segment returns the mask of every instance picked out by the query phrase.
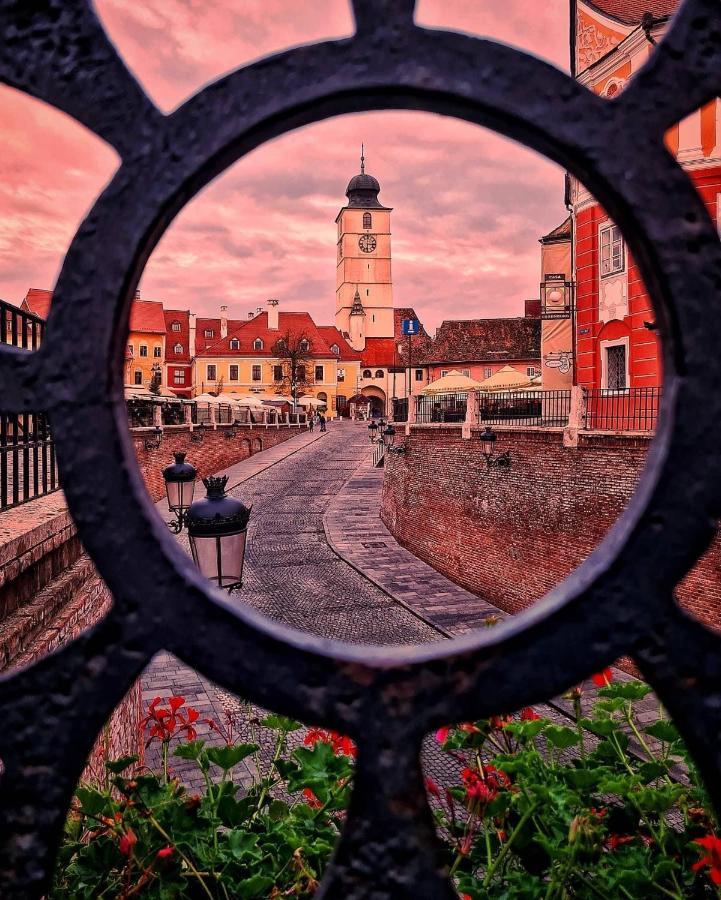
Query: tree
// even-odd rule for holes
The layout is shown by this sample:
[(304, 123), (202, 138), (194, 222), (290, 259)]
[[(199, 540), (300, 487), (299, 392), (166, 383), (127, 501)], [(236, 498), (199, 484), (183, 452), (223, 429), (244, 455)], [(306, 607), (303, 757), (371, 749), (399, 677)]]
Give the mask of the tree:
[(280, 360), (281, 376), (280, 381), (276, 383), (286, 389), (293, 397), (295, 405), (299, 388), (304, 388), (314, 383), (313, 360), (312, 352), (313, 346), (311, 338), (302, 330), (297, 332), (288, 330), (274, 344), (271, 350), (272, 354)]

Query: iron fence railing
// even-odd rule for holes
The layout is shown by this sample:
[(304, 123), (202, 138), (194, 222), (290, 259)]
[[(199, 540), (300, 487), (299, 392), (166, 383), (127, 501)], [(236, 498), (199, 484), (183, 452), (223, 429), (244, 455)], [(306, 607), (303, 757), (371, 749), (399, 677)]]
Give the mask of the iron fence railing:
[(45, 320), (31, 313), (20, 309), (0, 299), (0, 343), (6, 344), (30, 350), (38, 349), (44, 335), (45, 327)]
[(461, 423), (465, 421), (467, 404), (467, 393), (462, 393), (448, 394), (417, 397), (416, 416), (416, 421), (424, 424), (439, 423)]
[(59, 486), (54, 444), (45, 415), (40, 413), (0, 414), (0, 510), (4, 510), (57, 490)]
[(174, 401), (162, 402), (161, 409), (161, 420), (163, 425), (182, 425), (184, 422), (184, 404)]
[(154, 418), (153, 414), (154, 404), (152, 400), (136, 399), (130, 399), (126, 401), (129, 428), (150, 427), (154, 424)]
[(373, 446), (372, 464), (374, 468), (384, 465), (386, 449), (385, 445), (383, 441), (377, 441)]
[(637, 387), (619, 391), (613, 391), (601, 389), (587, 389), (586, 395), (585, 427), (588, 430), (630, 431), (649, 432), (656, 430), (661, 393), (661, 387)]
[(488, 394), (480, 393), (479, 398), (478, 422), (485, 424), (510, 424), (524, 426), (539, 427), (565, 426), (568, 422), (571, 405), (571, 390), (550, 390), (548, 391), (519, 391)]

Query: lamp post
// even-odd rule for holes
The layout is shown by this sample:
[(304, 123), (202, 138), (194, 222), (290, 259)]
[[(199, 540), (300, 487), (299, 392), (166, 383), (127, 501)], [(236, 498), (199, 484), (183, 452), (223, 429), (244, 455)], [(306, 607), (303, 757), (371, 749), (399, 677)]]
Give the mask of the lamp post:
[(145, 438), (144, 444), (145, 450), (151, 450), (158, 449), (162, 443), (163, 435), (163, 428), (159, 425), (154, 428), (152, 438)]
[(251, 508), (225, 492), (228, 476), (215, 477), (211, 476), (203, 480), (208, 496), (193, 502), (185, 515), (192, 557), (199, 570), (214, 584), (229, 591), (241, 587), (246, 544), (247, 529)]
[(196, 468), (184, 460), (186, 455), (183, 451), (174, 453), (175, 462), (166, 467), (163, 472), (169, 509), (175, 514), (175, 518), (167, 525), (173, 533), (178, 534), (184, 526), (187, 512), (192, 502), (196, 476)]
[(482, 448), (482, 452), (487, 464), (487, 470), (494, 466), (501, 468), (506, 468), (510, 467), (511, 461), (510, 452), (506, 451), (495, 457), (495, 444), (497, 437), (490, 426), (486, 426), (480, 437)]
[(386, 428), (386, 423), (382, 418), (377, 424), (374, 420), (368, 425), (370, 441), (373, 443), (382, 442), (385, 428)]
[[(203, 421), (199, 423), (196, 429), (193, 430), (190, 435), (190, 441), (193, 443), (203, 443), (204, 437), (205, 429), (210, 424)], [(198, 427), (201, 430), (197, 430)]]
[(400, 454), (405, 453), (405, 445), (395, 446), (396, 430), (393, 425), (389, 424), (382, 433), (382, 439), (386, 449), (390, 453)]

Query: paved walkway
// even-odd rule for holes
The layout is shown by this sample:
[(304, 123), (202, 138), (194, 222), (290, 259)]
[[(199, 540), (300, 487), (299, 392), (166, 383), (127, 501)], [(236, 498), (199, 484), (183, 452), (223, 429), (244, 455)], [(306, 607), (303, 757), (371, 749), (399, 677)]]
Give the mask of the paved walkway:
[[(414, 644), (440, 640), (475, 629), (504, 614), (495, 607), (453, 583), (399, 545), (378, 517), (383, 471), (370, 468), (371, 451), (365, 425), (345, 422), (330, 424), (327, 434), (302, 432), (287, 441), (226, 469), (232, 494), (253, 506), (249, 531), (243, 590), (237, 597), (272, 618), (304, 631), (353, 643)], [(221, 721), (226, 714), (240, 713), (239, 720), (249, 718), (241, 703), (165, 652), (156, 657), (143, 678), (143, 700), (180, 694), (205, 716)], [(192, 787), (202, 784), (189, 765), (175, 760), (174, 770)], [(546, 713), (554, 717), (569, 706), (559, 698)], [(160, 766), (156, 751), (151, 747), (146, 760), (151, 767)], [(216, 738), (207, 727), (200, 730), (201, 736), (212, 742)], [(648, 716), (655, 714), (656, 701), (650, 696)], [(162, 501), (157, 507), (167, 517), (167, 506)], [(178, 539), (188, 548), (185, 532)], [(624, 673), (616, 672), (619, 679), (629, 678)]]

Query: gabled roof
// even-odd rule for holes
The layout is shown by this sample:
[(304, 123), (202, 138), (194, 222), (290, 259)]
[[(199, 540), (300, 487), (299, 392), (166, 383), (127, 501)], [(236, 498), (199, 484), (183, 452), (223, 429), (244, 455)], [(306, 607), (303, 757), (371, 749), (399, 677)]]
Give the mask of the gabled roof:
[[(312, 358), (336, 358), (319, 328), (314, 322), (308, 312), (279, 312), (279, 328), (272, 330), (268, 328), (268, 313), (263, 312), (246, 321), (228, 320), (228, 332), (225, 338), (220, 338), (220, 319), (198, 320), (196, 326), (196, 356), (204, 357), (253, 356), (266, 358), (273, 357), (272, 349), (278, 339), (287, 333), (306, 336), (311, 343), (310, 354)], [(207, 327), (212, 327), (217, 332), (214, 339), (202, 338), (202, 332)], [(263, 349), (254, 349), (253, 344), (258, 337), (263, 341)], [(238, 341), (239, 346), (231, 348), (231, 341)]]
[(649, 13), (656, 19), (668, 17), (674, 14), (680, 4), (680, 0), (582, 0), (586, 5), (613, 19), (625, 25), (639, 25), (645, 13)]
[(316, 326), (330, 348), (335, 344), (339, 347), (340, 353), (337, 358), (343, 361), (361, 361), (361, 356), (360, 352), (353, 349), (339, 329), (332, 325), (328, 326)]
[(365, 347), (361, 352), (362, 366), (370, 368), (377, 367), (390, 367), (399, 364), (396, 357), (396, 340), (393, 338), (367, 338)]
[(50, 309), (52, 301), (52, 291), (41, 289), (30, 288), (22, 302), (20, 308), (36, 315), (43, 319), (47, 319)]
[(441, 363), (448, 364), (513, 360), (529, 360), (540, 359), (541, 322), (538, 318), (519, 317), (515, 318), (490, 318), (470, 320), (445, 320), (440, 326), (424, 361), (428, 363)]
[(140, 300), (134, 300), (131, 307), (129, 331), (134, 332), (156, 333), (165, 334), (166, 329), (163, 306), (161, 302)]
[(565, 221), (545, 235), (539, 238), (539, 242), (543, 244), (560, 243), (570, 241), (572, 233), (572, 222), (570, 214)]
[[(166, 329), (166, 362), (181, 363), (189, 363), (191, 357), (189, 320), (191, 313), (187, 310), (164, 310), (164, 317)], [(171, 327), (174, 322), (180, 322), (180, 331), (174, 331)], [(181, 353), (176, 353), (174, 348), (179, 342), (183, 348)]]

